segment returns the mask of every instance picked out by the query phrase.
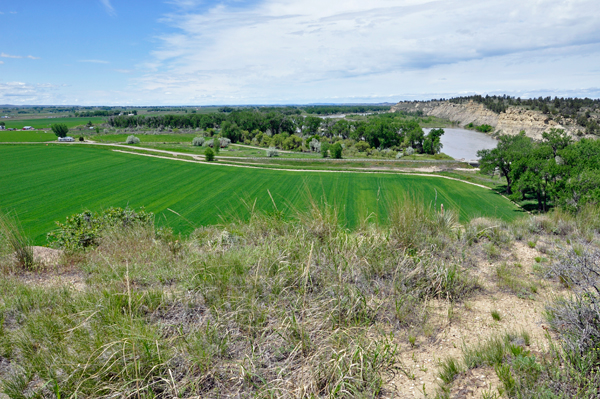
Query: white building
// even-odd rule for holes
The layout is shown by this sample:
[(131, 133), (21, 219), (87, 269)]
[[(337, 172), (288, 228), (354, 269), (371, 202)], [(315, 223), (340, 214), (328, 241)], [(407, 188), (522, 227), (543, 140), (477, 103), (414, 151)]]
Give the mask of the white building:
[(65, 137), (59, 137), (58, 140), (60, 142), (75, 142), (75, 139), (73, 137), (67, 136)]

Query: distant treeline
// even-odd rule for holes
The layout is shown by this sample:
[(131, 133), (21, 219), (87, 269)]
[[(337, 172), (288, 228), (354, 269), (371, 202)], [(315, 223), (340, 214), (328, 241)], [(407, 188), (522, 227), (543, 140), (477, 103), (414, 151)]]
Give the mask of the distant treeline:
[(371, 112), (388, 111), (392, 108), (388, 105), (359, 105), (355, 106), (306, 106), (301, 108), (307, 113), (312, 114), (323, 115), (344, 114), (367, 113)]
[(141, 128), (162, 129), (168, 128), (177, 129), (197, 129), (210, 130), (212, 135), (216, 129), (219, 135), (229, 139), (234, 143), (265, 136), (272, 137), (282, 134), (289, 136), (295, 135), (304, 138), (312, 136), (346, 139), (366, 142), (373, 148), (404, 148), (411, 147), (418, 152), (437, 153), (441, 148), (438, 133), (434, 133), (431, 137), (425, 135), (418, 122), (400, 113), (388, 113), (370, 116), (364, 120), (356, 121), (329, 119), (310, 115), (306, 116), (290, 112), (292, 108), (272, 109), (267, 107), (257, 109), (244, 109), (206, 114), (118, 116), (108, 117), (109, 125), (119, 128)]

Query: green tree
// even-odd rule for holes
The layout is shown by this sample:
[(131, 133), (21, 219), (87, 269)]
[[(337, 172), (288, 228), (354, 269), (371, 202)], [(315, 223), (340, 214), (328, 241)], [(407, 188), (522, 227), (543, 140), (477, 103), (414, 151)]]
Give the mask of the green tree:
[(327, 142), (322, 142), (321, 145), (321, 153), (323, 158), (326, 158), (328, 155), (328, 151), (330, 147), (330, 144)]
[(214, 161), (215, 157), (215, 152), (209, 147), (207, 147), (204, 154), (205, 154), (205, 159), (207, 162), (211, 162)]
[(343, 149), (341, 144), (338, 142), (333, 145), (330, 150), (331, 152), (332, 157), (336, 159), (341, 159), (342, 157), (342, 153)]
[(220, 150), (220, 142), (218, 137), (214, 137), (213, 140), (213, 148), (214, 154), (218, 154)]
[(512, 194), (512, 186), (513, 180), (512, 167), (512, 163), (516, 160), (520, 158), (521, 154), (525, 153), (531, 148), (532, 140), (526, 136), (523, 130), (517, 135), (499, 135), (497, 147), (493, 149), (478, 150), (477, 155), (480, 159), (480, 169), (482, 173), (494, 174), (498, 170), (502, 176), (505, 176), (507, 180), (507, 194)]
[(235, 122), (223, 121), (221, 128), (221, 136), (230, 139), (234, 143), (239, 142), (242, 138), (242, 130)]
[(52, 126), (51, 124), (51, 129), (55, 134), (58, 137), (66, 137), (68, 133), (69, 130), (67, 125), (65, 124), (53, 124)]

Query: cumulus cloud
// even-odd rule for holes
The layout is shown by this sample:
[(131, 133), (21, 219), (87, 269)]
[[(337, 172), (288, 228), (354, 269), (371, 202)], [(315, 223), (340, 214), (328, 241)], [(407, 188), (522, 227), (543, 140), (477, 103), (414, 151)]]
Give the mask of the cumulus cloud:
[(326, 98), (334, 101), (393, 98), (402, 95), (431, 92), (517, 90), (520, 84), (527, 83), (522, 89), (563, 87), (587, 84), (591, 66), (600, 62), (600, 3), (594, 0), (540, 0), (533, 2), (514, 0), (492, 0), (484, 2), (476, 0), (374, 0), (367, 2), (340, 0), (265, 0), (248, 6), (243, 3), (221, 4), (202, 11), (190, 11), (196, 2), (192, 0), (174, 0), (177, 10), (161, 20), (176, 31), (160, 37), (161, 43), (145, 66), (151, 71), (137, 83), (149, 93), (171, 92), (186, 101), (275, 102), (312, 101)]
[(111, 16), (114, 17), (116, 16), (116, 12), (111, 3), (110, 0), (100, 0), (100, 1), (105, 8), (106, 12)]

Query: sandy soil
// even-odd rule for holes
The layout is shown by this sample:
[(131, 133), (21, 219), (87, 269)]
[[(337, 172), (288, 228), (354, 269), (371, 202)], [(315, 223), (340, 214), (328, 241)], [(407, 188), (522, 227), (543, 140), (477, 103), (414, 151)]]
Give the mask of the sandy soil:
[[(433, 314), (431, 321), (437, 331), (436, 335), (429, 337), (419, 336), (413, 349), (406, 339), (401, 340), (400, 360), (406, 373), (398, 373), (389, 386), (390, 392), (395, 392), (395, 398), (420, 398), (433, 397), (441, 381), (437, 376), (439, 361), (452, 357), (458, 360), (462, 359), (462, 346), (475, 346), (491, 337), (509, 333), (528, 332), (531, 337), (531, 344), (528, 349), (535, 353), (545, 351), (547, 347), (542, 313), (546, 302), (558, 294), (565, 293), (561, 287), (547, 281), (539, 282), (533, 272), (534, 258), (541, 255), (536, 249), (529, 248), (525, 244), (517, 242), (513, 246), (511, 253), (505, 254), (505, 260), (522, 264), (524, 277), (541, 285), (533, 298), (520, 298), (515, 294), (499, 288), (496, 282), (495, 267), (502, 262), (479, 262), (479, 268), (472, 272), (480, 278), (483, 289), (480, 293), (461, 304), (452, 307), (447, 301), (431, 301), (429, 305)], [(493, 369), (489, 368), (479, 368), (460, 375), (454, 383), (451, 393), (451, 398), (481, 398), (483, 393), (497, 392), (500, 383)], [(491, 316), (491, 310), (498, 310), (503, 318), (496, 322)]]

